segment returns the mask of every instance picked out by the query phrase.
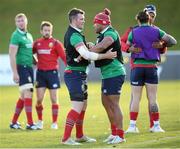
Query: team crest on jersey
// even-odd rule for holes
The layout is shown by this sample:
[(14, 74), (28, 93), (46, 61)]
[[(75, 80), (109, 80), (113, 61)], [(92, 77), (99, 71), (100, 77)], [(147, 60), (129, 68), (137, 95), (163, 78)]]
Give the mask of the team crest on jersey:
[(41, 44), (42, 43), (37, 43), (37, 46), (40, 46)]
[(52, 48), (54, 44), (52, 43), (54, 42), (50, 42), (49, 44), (49, 48)]

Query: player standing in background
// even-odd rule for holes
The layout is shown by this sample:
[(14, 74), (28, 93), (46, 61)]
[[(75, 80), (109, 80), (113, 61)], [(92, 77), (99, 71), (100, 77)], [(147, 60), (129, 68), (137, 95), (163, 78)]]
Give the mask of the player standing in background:
[[(129, 47), (126, 42), (127, 42), (128, 36), (131, 30), (134, 28), (138, 27), (138, 25), (137, 25), (133, 27), (129, 27), (126, 31), (121, 37), (122, 51), (123, 51), (127, 53), (131, 52), (134, 53), (139, 52), (139, 50), (138, 48), (134, 48), (134, 46)], [(133, 112), (133, 109), (131, 109), (132, 98), (132, 94), (131, 96), (130, 109), (130, 123), (129, 127), (126, 132), (127, 133), (139, 133), (139, 131), (136, 125), (136, 121), (138, 116), (138, 112)], [(147, 6), (143, 9), (150, 15), (150, 22), (149, 20), (150, 25), (154, 26), (154, 22), (156, 17), (156, 7), (153, 5), (145, 5)], [(161, 54), (165, 53), (167, 50), (167, 48), (164, 42), (165, 41), (159, 41), (155, 43), (154, 42), (154, 46), (156, 43), (156, 48), (159, 49)], [(148, 106), (150, 121), (150, 128), (152, 128), (154, 124), (152, 118), (152, 116), (150, 110), (150, 103), (148, 99)], [(130, 66), (131, 70), (136, 66), (131, 57), (130, 62)], [(140, 104), (138, 103), (133, 103), (136, 104)]]
[(44, 96), (46, 89), (49, 89), (50, 97), (52, 105), (52, 123), (51, 128), (54, 129), (58, 129), (57, 121), (58, 117), (59, 106), (57, 98), (57, 89), (60, 88), (60, 82), (58, 74), (59, 65), (58, 64), (58, 58), (62, 59), (65, 65), (66, 65), (66, 61), (64, 49), (62, 43), (56, 39), (52, 37), (53, 27), (51, 23), (47, 21), (43, 21), (40, 27), (40, 31), (43, 37), (38, 39), (34, 42), (33, 49), (33, 53), (38, 55), (37, 56), (37, 67), (36, 82), (37, 98), (36, 109), (38, 117), (38, 121), (36, 124), (38, 128), (39, 129), (43, 129), (43, 106), (42, 101), (43, 103)]
[(117, 52), (117, 57), (114, 59), (107, 59), (99, 60), (95, 61), (95, 67), (96, 67), (100, 68), (102, 77), (102, 82), (101, 93), (102, 103), (107, 113), (111, 127), (111, 135), (103, 142), (107, 142), (107, 144), (115, 144), (120, 143), (125, 141), (124, 137), (123, 124), (123, 116), (119, 105), (121, 90), (121, 88), (124, 82), (126, 73), (123, 64), (123, 59), (121, 49), (120, 38), (118, 33), (111, 25), (111, 21), (110, 16), (111, 12), (107, 8), (102, 12), (98, 13), (94, 18), (94, 25), (95, 31), (98, 35), (97, 39), (97, 43), (96, 45), (92, 47), (91, 51), (100, 53), (104, 53), (108, 51), (110, 49)]
[[(145, 86), (147, 94), (147, 96), (150, 106), (150, 114), (153, 122), (153, 126), (150, 129), (151, 132), (164, 132), (164, 130), (160, 127), (159, 116), (159, 110), (157, 100), (157, 86), (158, 82), (157, 67), (157, 62), (159, 62), (161, 57), (160, 58), (161, 51), (155, 47), (158, 46), (154, 43), (158, 43), (162, 40), (163, 40), (167, 47), (173, 46), (177, 43), (175, 39), (170, 35), (166, 34), (165, 32), (158, 28), (154, 26), (150, 25), (150, 18), (149, 14), (145, 11), (139, 12), (137, 16), (137, 19), (139, 26), (135, 28), (129, 33), (128, 38), (127, 44), (130, 46), (134, 46), (135, 48), (140, 49), (139, 52), (130, 54), (134, 64), (133, 70), (132, 68), (131, 73), (131, 81), (132, 95), (131, 106), (130, 104), (131, 111), (136, 119), (139, 109), (139, 104), (141, 99), (143, 86)], [(128, 130), (132, 129), (136, 129), (136, 120), (131, 119), (133, 120), (130, 121), (130, 126)], [(134, 131), (130, 131), (128, 132), (132, 132)]]
[[(87, 105), (87, 78), (86, 69), (89, 63), (88, 59), (89, 60), (107, 59), (111, 59), (115, 57), (116, 57), (116, 52), (114, 52), (108, 51), (107, 53), (103, 54), (98, 54), (93, 52), (89, 52), (86, 43), (84, 35), (83, 36), (82, 31), (84, 27), (85, 19), (85, 15), (84, 11), (81, 10), (76, 8), (73, 8), (68, 12), (70, 24), (65, 35), (64, 40), (64, 46), (66, 49), (67, 66), (65, 70), (64, 79), (69, 92), (70, 97), (72, 106), (67, 115), (64, 133), (64, 135), (62, 139), (62, 144), (71, 145), (77, 145), (81, 144), (77, 142), (96, 142), (96, 140), (92, 138), (85, 136), (83, 130), (83, 123)], [(73, 128), (74, 125), (76, 125), (76, 141), (74, 141), (71, 137), (71, 132)], [(82, 57), (80, 61), (79, 62), (78, 57), (80, 56)]]
[(33, 61), (33, 54), (32, 49), (33, 39), (31, 34), (27, 31), (27, 27), (28, 21), (26, 16), (22, 13), (16, 15), (15, 19), (15, 23), (17, 28), (13, 33), (10, 40), (9, 50), (10, 62), (13, 73), (13, 78), (14, 82), (19, 84), (20, 96), (16, 104), (16, 109), (13, 117), (12, 122), (10, 125), (10, 128), (15, 129), (21, 129), (21, 125), (17, 122), (19, 116), (24, 106), (27, 118), (27, 124), (26, 129), (32, 130), (36, 130), (38, 128), (33, 124), (32, 111), (32, 106), (33, 86), (33, 67), (32, 69)]

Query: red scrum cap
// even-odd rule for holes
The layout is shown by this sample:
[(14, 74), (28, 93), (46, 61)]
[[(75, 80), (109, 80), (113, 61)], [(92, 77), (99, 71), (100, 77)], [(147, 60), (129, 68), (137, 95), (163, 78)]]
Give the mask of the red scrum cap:
[(110, 17), (111, 11), (109, 9), (105, 8), (103, 12), (98, 13), (94, 18), (94, 24), (97, 23), (97, 24), (106, 25), (110, 25), (111, 24), (111, 20)]

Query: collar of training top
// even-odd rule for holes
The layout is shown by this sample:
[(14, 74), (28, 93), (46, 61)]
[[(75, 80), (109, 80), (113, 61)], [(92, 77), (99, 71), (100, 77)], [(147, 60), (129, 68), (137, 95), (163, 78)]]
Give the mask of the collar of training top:
[(17, 27), (18, 32), (19, 32), (24, 35), (28, 32), (27, 31), (23, 31), (18, 28)]
[(111, 26), (108, 26), (99, 33), (102, 34), (107, 31), (107, 29)]
[(82, 32), (82, 30), (71, 25), (70, 26), (79, 32)]

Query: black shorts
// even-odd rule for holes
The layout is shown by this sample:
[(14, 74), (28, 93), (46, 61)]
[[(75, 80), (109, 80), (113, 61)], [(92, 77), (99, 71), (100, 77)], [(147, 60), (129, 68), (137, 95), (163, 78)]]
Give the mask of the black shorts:
[(87, 95), (88, 97), (87, 90), (87, 74), (85, 72), (81, 71), (70, 70), (66, 70), (64, 74), (64, 80), (69, 92), (70, 98), (73, 101), (82, 101), (87, 100)]
[(157, 68), (155, 67), (150, 68), (144, 67), (135, 67), (137, 68), (133, 68), (131, 71), (130, 79), (131, 81), (131, 85), (136, 86), (142, 86), (146, 83), (153, 84), (158, 84), (158, 77)]
[(60, 84), (59, 75), (57, 70), (50, 70), (46, 71), (42, 70), (37, 70), (36, 77), (36, 88), (40, 88), (43, 87), (50, 89), (55, 89), (60, 88)]
[(125, 75), (122, 75), (114, 77), (105, 79), (102, 80), (102, 85), (101, 90), (103, 94), (108, 95), (120, 95), (122, 86), (124, 82), (125, 78)]
[(25, 89), (32, 89), (33, 87), (34, 78), (33, 75), (33, 68), (25, 65), (17, 65), (17, 69), (19, 76), (19, 83), (20, 89), (21, 91)]

